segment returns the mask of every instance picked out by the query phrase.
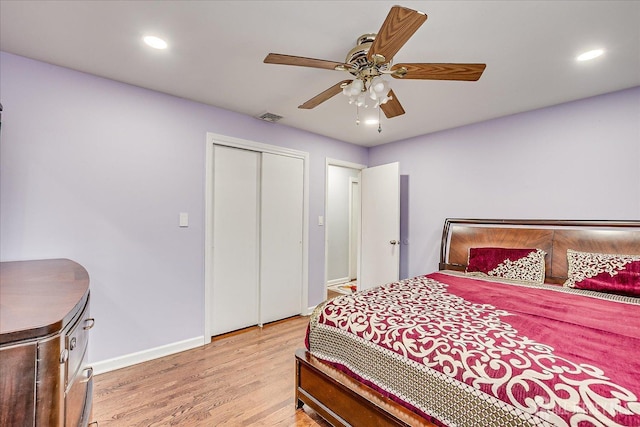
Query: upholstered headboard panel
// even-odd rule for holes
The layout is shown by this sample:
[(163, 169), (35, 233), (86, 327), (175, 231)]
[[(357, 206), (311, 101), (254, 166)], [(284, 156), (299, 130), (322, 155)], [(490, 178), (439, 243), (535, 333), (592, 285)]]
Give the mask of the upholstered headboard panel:
[(538, 248), (546, 251), (545, 265), (546, 274), (545, 283), (563, 283), (567, 277), (567, 264), (566, 253), (568, 248), (579, 251), (619, 254), (640, 254), (640, 221), (576, 221), (554, 220), (502, 220), (480, 219), (445, 219), (441, 246), (440, 269), (465, 271), (470, 247)]

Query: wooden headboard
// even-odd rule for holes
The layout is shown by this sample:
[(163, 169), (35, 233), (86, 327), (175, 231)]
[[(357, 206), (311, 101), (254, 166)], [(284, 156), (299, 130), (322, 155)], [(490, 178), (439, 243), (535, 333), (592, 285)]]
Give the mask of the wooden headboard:
[(640, 254), (640, 221), (532, 220), (459, 219), (445, 219), (441, 246), (440, 269), (465, 271), (470, 247), (539, 248), (546, 252), (546, 283), (561, 284), (567, 279), (567, 248), (579, 251), (618, 254)]

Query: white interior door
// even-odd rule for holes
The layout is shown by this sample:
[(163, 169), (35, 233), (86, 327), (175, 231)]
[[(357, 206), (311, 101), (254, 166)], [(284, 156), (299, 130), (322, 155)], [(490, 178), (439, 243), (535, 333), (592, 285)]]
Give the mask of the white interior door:
[(213, 283), (210, 302), (211, 312), (211, 335), (216, 335), (258, 324), (259, 226), (259, 177), (260, 153), (216, 145), (214, 149), (213, 240)]
[(360, 290), (395, 281), (399, 279), (400, 230), (400, 197), (399, 164), (397, 162), (362, 170), (360, 183), (361, 199), (361, 246), (360, 273), (358, 277), (358, 289)]
[(302, 290), (303, 224), (303, 160), (299, 158), (263, 153), (261, 174), (262, 178), (261, 215), (260, 309), (260, 324), (265, 323), (300, 314), (302, 310), (301, 303)]

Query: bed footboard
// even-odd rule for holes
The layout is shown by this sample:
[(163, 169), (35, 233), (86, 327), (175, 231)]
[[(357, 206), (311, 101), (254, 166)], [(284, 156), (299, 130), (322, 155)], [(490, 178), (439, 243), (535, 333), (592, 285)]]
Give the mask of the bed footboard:
[(435, 427), (433, 424), (402, 406), (383, 396), (375, 390), (352, 379), (343, 373), (319, 361), (304, 349), (298, 349), (295, 356), (296, 364), (296, 408), (300, 408), (305, 404), (314, 410), (334, 426), (364, 425), (369, 426), (416, 426)]

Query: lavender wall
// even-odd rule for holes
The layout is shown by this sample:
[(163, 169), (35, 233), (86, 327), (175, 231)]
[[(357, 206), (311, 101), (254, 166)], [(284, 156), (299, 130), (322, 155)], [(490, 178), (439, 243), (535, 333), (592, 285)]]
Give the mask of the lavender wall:
[[(92, 334), (90, 359), (100, 361), (203, 335), (204, 258), (204, 155), (206, 131), (310, 152), (309, 305), (317, 304), (324, 296), (324, 228), (317, 226), (317, 217), (324, 214), (325, 157), (372, 165), (399, 161), (408, 197), (403, 238), (408, 240), (404, 270), (409, 276), (435, 270), (442, 223), (445, 217), (482, 217), (640, 219), (640, 87), (378, 147), (369, 150), (246, 116), (0, 52), (0, 100), (4, 107), (0, 147), (0, 256), (2, 260), (66, 257), (80, 262), (91, 273), (92, 313), (99, 320)], [(178, 228), (178, 212), (190, 213), (190, 228)]]
[[(317, 217), (324, 214), (325, 157), (367, 164), (367, 149), (283, 126), (262, 122), (251, 117), (0, 52), (0, 93), (3, 106), (0, 152), (0, 252), (2, 261), (45, 258), (71, 258), (86, 267), (91, 276), (92, 314), (98, 319), (91, 339), (90, 360), (100, 361), (201, 336), (204, 329), (204, 179), (206, 131), (310, 152), (309, 304), (314, 305), (324, 299), (324, 228), (317, 226)], [(190, 227), (178, 228), (178, 212), (189, 212)]]
[(407, 220), (405, 234), (409, 236), (408, 248), (408, 275), (413, 276), (435, 270), (439, 259), (439, 249), (443, 220), (448, 217), (495, 218), (602, 219), (640, 220), (640, 87), (631, 89), (503, 118), (377, 147), (370, 149), (369, 162), (370, 166), (399, 161), (402, 175), (407, 175), (409, 212), (404, 216)]

